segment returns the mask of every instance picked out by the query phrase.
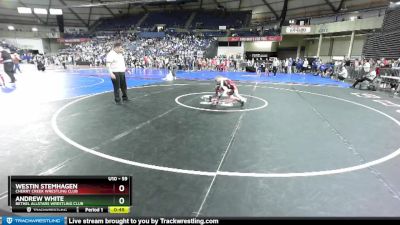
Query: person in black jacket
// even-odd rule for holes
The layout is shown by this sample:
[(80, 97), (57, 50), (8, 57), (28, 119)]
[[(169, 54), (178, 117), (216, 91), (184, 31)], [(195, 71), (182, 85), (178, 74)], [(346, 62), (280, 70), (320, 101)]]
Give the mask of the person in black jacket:
[(14, 74), (14, 64), (12, 60), (12, 58), (10, 52), (6, 50), (1, 47), (0, 46), (1, 60), (3, 63), (4, 68), (4, 72), (10, 77), (11, 81), (10, 83), (15, 83), (16, 80)]

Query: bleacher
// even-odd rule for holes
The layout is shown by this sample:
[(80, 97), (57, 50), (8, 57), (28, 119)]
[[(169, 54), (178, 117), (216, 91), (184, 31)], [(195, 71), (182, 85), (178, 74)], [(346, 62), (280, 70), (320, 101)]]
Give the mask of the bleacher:
[(252, 36), (260, 36), (260, 33), (258, 31), (254, 30), (250, 31), (251, 30), (236, 30), (231, 32), (231, 36), (249, 37)]
[(227, 26), (227, 28), (241, 28), (249, 26), (249, 18), (251, 18), (251, 11), (230, 12), (212, 11), (203, 11), (197, 13), (191, 24), (190, 28), (201, 29), (217, 29), (221, 26)]
[(204, 36), (205, 37), (223, 37), (227, 36), (227, 32), (225, 31), (203, 31), (205, 32), (201, 32)]
[(400, 6), (395, 6), (397, 7), (389, 7), (386, 12), (383, 24), (382, 31), (387, 31), (389, 32), (400, 28)]
[(138, 21), (145, 15), (143, 14), (136, 14), (134, 15), (127, 15), (119, 17), (113, 18), (102, 18), (99, 25), (96, 28), (96, 30), (125, 30), (135, 26)]
[(180, 11), (179, 13), (175, 12), (151, 12), (144, 22), (142, 23), (141, 27), (145, 27), (150, 28), (157, 24), (165, 24), (167, 28), (168, 27), (173, 28), (184, 27), (184, 26), (186, 22), (189, 18), (192, 12), (184, 12)]
[[(163, 12), (150, 12), (141, 23), (140, 27), (143, 28), (152, 29), (157, 24), (165, 24), (167, 28), (184, 28), (186, 24), (190, 22), (189, 29), (217, 29), (221, 26), (226, 26), (228, 29), (233, 28), (239, 29), (249, 26), (251, 18), (251, 11), (225, 12), (215, 10), (213, 11), (201, 11), (196, 14), (191, 22), (189, 20), (193, 12), (191, 11), (183, 11), (175, 12), (177, 11)], [(136, 14), (134, 15), (126, 15), (113, 18), (101, 18), (96, 28), (97, 31), (103, 30), (107, 31), (120, 30), (125, 30), (134, 27), (144, 16), (144, 14)]]
[(364, 45), (363, 51), (363, 55), (367, 58), (379, 58), (396, 59), (400, 58), (400, 38), (399, 40), (400, 32), (400, 6), (396, 4), (391, 4), (388, 8), (386, 12), (382, 28), (381, 30), (370, 34), (367, 37), (366, 43)]
[(82, 38), (90, 38), (94, 36), (94, 35), (89, 34), (85, 33), (64, 33), (63, 38), (67, 39)]

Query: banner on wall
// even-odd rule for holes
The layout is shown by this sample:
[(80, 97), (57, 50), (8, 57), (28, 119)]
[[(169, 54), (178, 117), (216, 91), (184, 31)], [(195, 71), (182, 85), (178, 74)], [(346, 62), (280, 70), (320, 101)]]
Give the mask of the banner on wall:
[(90, 38), (80, 38), (68, 39), (60, 38), (56, 40), (60, 43), (78, 43), (87, 42), (91, 40)]
[(282, 41), (282, 36), (265, 36), (263, 37), (228, 37), (228, 41), (230, 42), (245, 41)]
[(291, 34), (306, 34), (311, 33), (311, 26), (288, 26), (290, 27), (286, 27), (286, 33)]
[(60, 38), (60, 36), (59, 32), (49, 32), (48, 34), (47, 32), (47, 37), (50, 38)]

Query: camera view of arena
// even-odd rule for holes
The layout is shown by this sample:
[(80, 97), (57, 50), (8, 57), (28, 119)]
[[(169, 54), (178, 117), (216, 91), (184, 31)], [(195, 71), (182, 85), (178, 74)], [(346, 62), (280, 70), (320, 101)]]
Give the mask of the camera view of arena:
[[(147, 224), (217, 224), (236, 220), (286, 218), (400, 218), (400, 94), (400, 1), (374, 0), (107, 0), (0, 0), (0, 214), (3, 224), (27, 224), (21, 218), (51, 218), (52, 222), (34, 221), (29, 223), (80, 224), (84, 218), (131, 218), (114, 222), (120, 224), (137, 224), (136, 219), (148, 218)], [(111, 220), (107, 222), (93, 220), (92, 224), (114, 224)]]

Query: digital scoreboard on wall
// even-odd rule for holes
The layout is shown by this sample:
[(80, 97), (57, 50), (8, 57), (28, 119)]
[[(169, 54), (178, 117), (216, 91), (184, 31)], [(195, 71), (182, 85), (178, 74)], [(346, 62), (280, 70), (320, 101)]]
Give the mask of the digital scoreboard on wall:
[(124, 213), (129, 213), (132, 202), (132, 176), (8, 176), (8, 187), (9, 191), (8, 200), (8, 205), (12, 207), (12, 212), (29, 213)]

